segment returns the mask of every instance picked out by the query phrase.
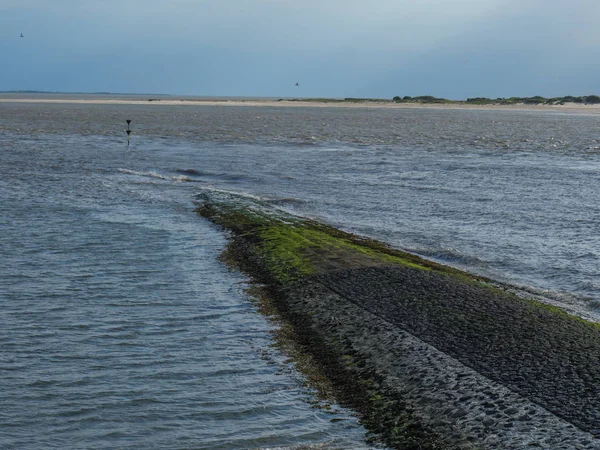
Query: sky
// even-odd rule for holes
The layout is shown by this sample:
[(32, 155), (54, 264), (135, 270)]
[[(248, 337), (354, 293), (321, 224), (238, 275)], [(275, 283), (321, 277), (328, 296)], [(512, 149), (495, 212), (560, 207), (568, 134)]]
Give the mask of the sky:
[(0, 90), (33, 90), (71, 92), (100, 92), (247, 97), (334, 97), (391, 98), (395, 96), (431, 95), (458, 100), (470, 97), (553, 96), (600, 94), (600, 0), (161, 0), (0, 0)]

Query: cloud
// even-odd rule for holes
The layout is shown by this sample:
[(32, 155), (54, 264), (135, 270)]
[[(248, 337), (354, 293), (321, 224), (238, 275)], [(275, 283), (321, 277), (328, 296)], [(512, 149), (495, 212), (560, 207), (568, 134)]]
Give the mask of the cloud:
[[(71, 71), (63, 79), (89, 79), (101, 85), (104, 67), (118, 66), (127, 60), (142, 73), (152, 71), (152, 79), (140, 80), (155, 89), (163, 81), (165, 88), (191, 92), (207, 86), (221, 94), (242, 95), (283, 95), (289, 79), (303, 78), (303, 92), (308, 95), (398, 94), (397, 84), (422, 86), (426, 79), (431, 87), (420, 93), (466, 92), (477, 85), (479, 91), (493, 92), (516, 87), (549, 86), (549, 82), (539, 83), (549, 72), (560, 75), (565, 91), (592, 72), (599, 77), (597, 42), (600, 38), (600, 29), (594, 23), (600, 12), (600, 2), (588, 0), (557, 1), (527, 0), (373, 0), (369, 2), (354, 0), (72, 0), (51, 2), (38, 0), (0, 0), (0, 40), (7, 63), (26, 67), (43, 79), (46, 61), (53, 59), (60, 62), (55, 80), (60, 80), (60, 63)], [(18, 76), (0, 73), (0, 89), (18, 84)], [(27, 35), (26, 42), (13, 42), (21, 31)], [(118, 83), (118, 77), (109, 72), (111, 83)]]

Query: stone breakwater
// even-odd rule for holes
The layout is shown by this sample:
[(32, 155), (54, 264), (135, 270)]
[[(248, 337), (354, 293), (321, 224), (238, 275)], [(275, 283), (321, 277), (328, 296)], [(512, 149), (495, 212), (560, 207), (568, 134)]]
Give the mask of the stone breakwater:
[(600, 449), (600, 338), (600, 328), (548, 306), (514, 295), (483, 279), (422, 260), (322, 225), (267, 210), (263, 205), (240, 198), (214, 195), (201, 197), (199, 213), (233, 232), (228, 255), (261, 283), (265, 283), (282, 317), (294, 326), (299, 341), (314, 357), (335, 387), (340, 402), (355, 408), (374, 436), (394, 448), (518, 449), (525, 448), (569, 449)]
[[(368, 401), (367, 405), (361, 404), (362, 399), (350, 399), (350, 403), (365, 415), (370, 428), (381, 433), (387, 444), (395, 448), (510, 449), (536, 448), (553, 449), (600, 449), (600, 442), (591, 435), (501, 383), (492, 380), (430, 344), (394, 325), (388, 319), (369, 312), (316, 281), (287, 293), (287, 315), (303, 332), (313, 344), (313, 351), (319, 352), (318, 346), (323, 345), (333, 349), (333, 354), (352, 355), (339, 382), (359, 383), (367, 379), (371, 394), (370, 400), (379, 395), (383, 398), (378, 402)], [(393, 433), (400, 427), (414, 427), (415, 422), (422, 428), (417, 435), (411, 433), (406, 441)]]

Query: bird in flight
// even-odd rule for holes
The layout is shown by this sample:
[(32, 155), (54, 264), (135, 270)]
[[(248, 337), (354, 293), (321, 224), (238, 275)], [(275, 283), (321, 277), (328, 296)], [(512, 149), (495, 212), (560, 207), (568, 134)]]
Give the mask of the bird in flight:
[(299, 86), (300, 85), (298, 81), (297, 83), (296, 81), (295, 86)]
[(23, 33), (20, 33), (20, 37), (23, 38), (24, 37)]

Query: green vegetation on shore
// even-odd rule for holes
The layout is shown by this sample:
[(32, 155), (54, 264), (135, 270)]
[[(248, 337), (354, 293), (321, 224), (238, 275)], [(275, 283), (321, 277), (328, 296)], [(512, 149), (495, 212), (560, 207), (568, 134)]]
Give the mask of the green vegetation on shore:
[(321, 103), (341, 103), (358, 104), (362, 103), (369, 104), (373, 103), (388, 104), (435, 104), (458, 105), (563, 105), (569, 103), (590, 105), (591, 104), (600, 104), (600, 96), (596, 95), (552, 97), (548, 98), (540, 96), (526, 97), (493, 98), (481, 97), (468, 98), (465, 100), (453, 100), (427, 95), (414, 97), (408, 96), (401, 97), (397, 95), (391, 99), (365, 98), (303, 98), (281, 99), (278, 101), (306, 102)]
[(600, 104), (600, 96), (593, 95), (575, 97), (571, 96), (546, 98), (541, 96), (527, 97), (522, 97), (500, 98), (492, 99), (483, 97), (469, 98), (465, 101), (466, 104), (487, 105), (497, 104), (502, 105), (527, 104), (528, 105), (562, 105), (567, 103), (586, 104)]
[(401, 97), (397, 96), (392, 99), (393, 102), (398, 103), (413, 103), (436, 104), (459, 104), (464, 102), (458, 101), (449, 100), (444, 98), (440, 98), (428, 95), (425, 96), (418, 96), (414, 97), (408, 96)]
[(318, 222), (287, 215), (283, 213), (273, 215), (272, 211), (247, 208), (225, 202), (206, 202), (196, 210), (199, 214), (247, 239), (251, 237), (253, 250), (271, 281), (283, 286), (300, 281), (302, 278), (336, 269), (366, 267), (378, 265), (399, 265), (425, 270), (432, 270), (457, 276), (465, 280), (484, 280), (479, 277), (423, 259), (418, 256), (391, 248), (380, 242), (354, 235)]
[(290, 99), (279, 99), (279, 101), (303, 102), (322, 103), (390, 103), (390, 100), (387, 99), (369, 98), (309, 98), (294, 98)]
[(519, 104), (530, 105), (562, 105), (567, 103), (586, 104), (596, 104), (600, 103), (600, 96), (595, 95), (579, 96), (580, 97), (571, 96), (546, 98), (541, 96), (525, 97), (495, 98), (495, 99), (484, 97), (467, 98), (465, 101), (456, 101), (429, 96), (411, 97), (407, 96), (403, 97), (394, 97), (392, 101), (398, 103), (427, 103), (480, 105), (515, 105)]

